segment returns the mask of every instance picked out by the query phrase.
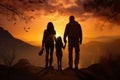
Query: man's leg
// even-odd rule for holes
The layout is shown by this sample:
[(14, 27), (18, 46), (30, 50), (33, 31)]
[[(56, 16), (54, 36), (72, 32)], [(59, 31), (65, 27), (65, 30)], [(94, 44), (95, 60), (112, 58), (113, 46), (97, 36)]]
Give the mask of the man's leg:
[(73, 48), (70, 44), (69, 47), (69, 58), (68, 56), (69, 60), (69, 68), (72, 68), (73, 66), (73, 56), (72, 58), (73, 55), (72, 54)]
[(75, 69), (78, 69), (79, 59), (79, 51), (80, 53), (79, 45), (77, 46), (75, 46), (75, 59), (74, 63), (75, 65)]

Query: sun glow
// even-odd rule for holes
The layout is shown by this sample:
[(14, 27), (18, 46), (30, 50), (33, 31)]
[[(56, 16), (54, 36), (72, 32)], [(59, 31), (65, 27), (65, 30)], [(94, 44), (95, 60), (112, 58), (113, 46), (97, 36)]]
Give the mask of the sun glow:
[(56, 36), (56, 38), (60, 37), (61, 36), (58, 32), (55, 36)]

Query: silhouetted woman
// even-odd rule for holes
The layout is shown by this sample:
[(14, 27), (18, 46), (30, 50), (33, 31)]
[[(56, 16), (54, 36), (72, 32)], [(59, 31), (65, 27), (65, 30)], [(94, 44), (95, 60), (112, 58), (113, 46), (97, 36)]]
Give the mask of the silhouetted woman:
[[(54, 26), (52, 22), (49, 22), (47, 26), (47, 28), (44, 32), (42, 43), (42, 47), (43, 49), (45, 45), (46, 53), (46, 57), (45, 62), (46, 60), (45, 68), (51, 67), (50, 68), (52, 67), (53, 58), (54, 44), (56, 31), (54, 30)], [(50, 55), (50, 59), (49, 57)], [(49, 66), (48, 67), (48, 65), (49, 65)]]

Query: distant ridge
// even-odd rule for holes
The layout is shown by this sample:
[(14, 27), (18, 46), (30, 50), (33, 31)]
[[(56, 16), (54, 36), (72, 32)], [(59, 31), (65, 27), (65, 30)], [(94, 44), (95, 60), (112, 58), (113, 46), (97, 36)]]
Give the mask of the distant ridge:
[(4, 30), (1, 26), (0, 29), (0, 39), (8, 39), (15, 38), (6, 30)]
[[(2, 27), (0, 27), (0, 43), (2, 43), (5, 45), (7, 44), (11, 46), (17, 46), (17, 45), (19, 46), (19, 45), (23, 45), (28, 47), (29, 46), (29, 47), (35, 47), (30, 44), (27, 43), (19, 39), (18, 39), (13, 36), (12, 35), (11, 33), (10, 33), (6, 30), (3, 29)], [(18, 44), (20, 44), (18, 45)], [(22, 47), (22, 46), (21, 46)]]
[(0, 29), (0, 56), (3, 55), (8, 56), (13, 53), (13, 50), (15, 50), (16, 59), (18, 60), (22, 58), (26, 58), (30, 60), (31, 61), (30, 59), (34, 58), (36, 56), (40, 49), (40, 47), (37, 47), (23, 41), (14, 37), (11, 33), (6, 30), (4, 30), (1, 26)]

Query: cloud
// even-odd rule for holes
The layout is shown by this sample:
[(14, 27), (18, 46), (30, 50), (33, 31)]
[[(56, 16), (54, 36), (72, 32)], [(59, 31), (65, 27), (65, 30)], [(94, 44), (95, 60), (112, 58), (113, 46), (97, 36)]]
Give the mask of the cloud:
[(118, 24), (119, 26), (120, 22), (120, 19), (119, 21), (120, 15), (120, 8), (119, 3), (120, 5), (120, 0), (87, 0), (84, 2), (84, 6), (85, 10), (90, 12), (94, 14), (94, 17), (100, 18), (104, 20), (106, 21), (104, 22), (108, 21), (110, 23)]
[(61, 13), (65, 15), (66, 13), (66, 15), (69, 14), (77, 14), (75, 15), (79, 14), (79, 15), (83, 13), (83, 11), (82, 13), (83, 8), (75, 2), (78, 0), (59, 0), (61, 1), (53, 0), (41, 0), (43, 1), (37, 0), (3, 0), (5, 1), (1, 1), (0, 4), (0, 10), (1, 8), (0, 12), (1, 14), (5, 14), (6, 12), (6, 15), (9, 10), (10, 14), (9, 12), (10, 16), (12, 14), (18, 15), (21, 16), (19, 15), (28, 16), (24, 14), (28, 12), (35, 12), (36, 10), (40, 12), (44, 11), (47, 14), (58, 12), (61, 14)]
[[(94, 1), (98, 1), (102, 2), (100, 0), (2, 0), (0, 3), (0, 15), (3, 15), (3, 13), (6, 17), (6, 15), (10, 17), (10, 18), (15, 20), (19, 18), (25, 20), (27, 22), (32, 19), (38, 17), (36, 16), (47, 15), (53, 14), (57, 12), (62, 16), (75, 15), (78, 19), (79, 17), (81, 21), (85, 21), (87, 19), (92, 17), (97, 18), (98, 18), (105, 21), (105, 20), (111, 23), (119, 24), (120, 22), (119, 17), (120, 19), (119, 11), (115, 11), (118, 12), (117, 15), (111, 11), (114, 10), (114, 11), (116, 10), (108, 7), (104, 7), (104, 6), (101, 2), (98, 6), (98, 2), (96, 6), (95, 3)], [(92, 10), (89, 11), (87, 10), (85, 5), (87, 5), (85, 4), (89, 5), (88, 7)], [(114, 5), (115, 7), (115, 3), (114, 1)], [(118, 5), (117, 8), (118, 9), (119, 9)], [(91, 8), (94, 7), (93, 9)], [(105, 0), (101, 0), (103, 1)], [(118, 1), (120, 0), (116, 0)], [(89, 6), (91, 5), (93, 6)]]

